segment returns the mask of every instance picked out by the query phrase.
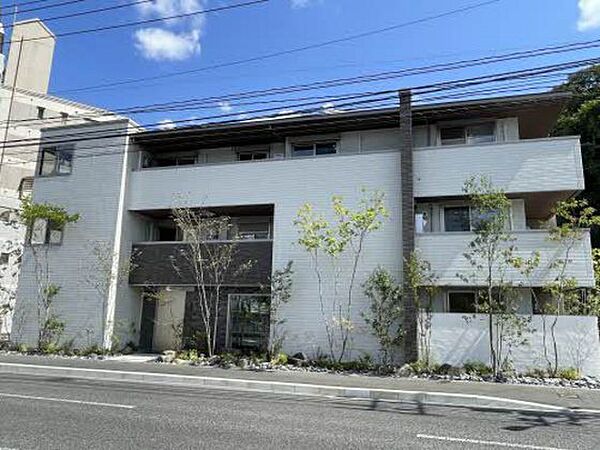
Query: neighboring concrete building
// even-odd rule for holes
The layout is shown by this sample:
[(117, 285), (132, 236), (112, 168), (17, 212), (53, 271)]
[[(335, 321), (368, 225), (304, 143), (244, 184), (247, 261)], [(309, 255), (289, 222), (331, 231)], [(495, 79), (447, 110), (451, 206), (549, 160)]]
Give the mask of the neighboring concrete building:
[[(294, 261), (293, 298), (283, 309), (287, 337), (283, 348), (288, 352), (326, 353), (326, 339), (319, 309), (316, 281), (308, 254), (297, 244), (298, 233), (293, 223), (300, 205), (310, 201), (318, 212), (328, 213), (332, 194), (341, 195), (352, 206), (359, 200), (362, 188), (384, 191), (390, 215), (382, 229), (369, 236), (357, 273), (360, 284), (378, 264), (402, 278), (403, 244), (410, 239), (432, 266), (441, 289), (435, 304), (433, 339), (435, 361), (456, 363), (469, 359), (486, 359), (485, 329), (476, 318), (469, 328), (461, 317), (472, 312), (478, 281), (467, 282), (455, 274), (471, 271), (463, 255), (472, 236), (471, 212), (462, 187), (469, 175), (488, 175), (511, 199), (511, 230), (520, 254), (527, 256), (540, 250), (542, 263), (533, 283), (541, 287), (554, 276), (547, 262), (557, 255), (558, 247), (547, 239), (546, 225), (554, 222), (551, 210), (554, 202), (572, 197), (584, 188), (579, 137), (548, 138), (565, 97), (554, 93), (414, 107), (412, 111), (412, 127), (407, 127), (397, 109), (351, 112), (137, 133), (127, 120), (44, 130), (40, 158), (57, 147), (43, 145), (73, 133), (91, 133), (99, 139), (71, 143), (63, 150), (74, 156), (66, 177), (40, 167), (35, 182), (33, 201), (57, 203), (82, 216), (79, 222), (68, 227), (48, 252), (53, 281), (62, 287), (55, 303), (55, 312), (66, 324), (65, 337), (79, 344), (109, 342), (114, 333), (147, 349), (160, 350), (173, 346), (176, 335), (166, 323), (183, 322), (187, 337), (199, 329), (194, 303), (194, 283), (188, 270), (174, 270), (185, 242), (170, 213), (175, 206), (209, 209), (232, 218), (234, 227), (230, 235), (215, 236), (213, 246), (232, 239), (239, 240), (239, 256), (257, 261), (246, 275), (227, 280), (225, 306), (220, 314), (219, 348), (228, 350), (253, 345), (263, 349), (268, 338), (268, 319), (247, 324), (239, 306), (256, 304), (253, 316), (261, 316), (259, 305), (272, 272)], [(106, 242), (114, 249), (113, 274), (135, 254), (135, 267), (127, 282), (113, 282), (105, 299), (80, 278), (94, 263), (89, 242)], [(569, 317), (570, 325), (559, 330), (561, 347), (577, 337), (590, 352), (580, 364), (586, 372), (600, 373), (600, 356), (595, 318)], [(355, 326), (351, 357), (376, 353), (378, 347), (359, 314), (369, 305), (359, 286), (354, 304)], [(570, 274), (581, 288), (594, 286), (590, 243), (588, 234), (571, 253)], [(17, 313), (23, 317), (34, 313), (36, 288), (29, 249), (25, 252), (23, 274), (19, 286)], [(37, 334), (36, 317), (28, 317), (18, 339), (34, 344)], [(517, 367), (535, 366), (539, 355), (524, 351), (516, 355)], [(142, 300), (147, 289), (160, 289), (166, 301), (158, 303)], [(535, 313), (528, 291), (522, 290), (521, 312), (527, 314)], [(516, 271), (508, 276), (516, 284), (523, 280)], [(104, 149), (100, 156), (88, 157), (98, 148)], [(245, 331), (252, 336), (246, 342), (239, 336)], [(572, 367), (573, 360), (560, 362)], [(256, 325), (267, 322), (266, 330)]]
[(113, 120), (116, 116), (108, 111), (57, 97), (47, 95), (56, 37), (40, 20), (28, 20), (16, 23), (12, 29), (11, 45), (0, 91), (0, 335), (9, 334), (11, 327), (11, 314), (2, 314), (1, 310), (12, 309), (19, 270), (20, 255), (23, 244), (25, 230), (16, 221), (16, 212), (20, 206), (20, 199), (31, 191), (38, 151), (38, 143), (42, 128), (63, 126), (79, 123)]

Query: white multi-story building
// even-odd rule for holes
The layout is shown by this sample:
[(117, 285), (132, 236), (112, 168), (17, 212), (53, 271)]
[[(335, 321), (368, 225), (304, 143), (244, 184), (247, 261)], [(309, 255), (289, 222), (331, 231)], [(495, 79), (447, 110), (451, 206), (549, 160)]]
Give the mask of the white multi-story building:
[(48, 88), (55, 44), (55, 36), (39, 19), (16, 22), (12, 28), (11, 43), (6, 69), (2, 68), (2, 82), (0, 86), (0, 334), (7, 335), (11, 327), (11, 315), (19, 271), (20, 255), (23, 245), (25, 231), (15, 218), (22, 198), (30, 193), (37, 160), (38, 142), (43, 128), (109, 120), (114, 120), (116, 116), (106, 110), (48, 95)]
[[(432, 341), (437, 362), (454, 362), (486, 358), (485, 327), (475, 319), (467, 322), (462, 317), (473, 312), (476, 291), (484, 282), (457, 276), (472, 271), (463, 255), (473, 235), (469, 204), (462, 187), (470, 175), (485, 175), (505, 191), (511, 202), (510, 230), (519, 253), (525, 256), (539, 250), (542, 261), (532, 284), (541, 287), (555, 276), (548, 262), (559, 256), (560, 248), (548, 239), (548, 226), (553, 223), (552, 205), (579, 193), (584, 187), (579, 137), (547, 137), (566, 97), (556, 94), (542, 94), (412, 107), (412, 125), (403, 108), (329, 114), (135, 133), (135, 126), (126, 120), (44, 130), (33, 196), (34, 201), (55, 203), (80, 216), (80, 221), (54, 234), (37, 231), (35, 245), (47, 244), (51, 280), (61, 287), (53, 311), (66, 323), (65, 338), (84, 346), (86, 340), (107, 345), (114, 334), (145, 349), (161, 350), (173, 346), (176, 336), (166, 322), (182, 320), (187, 337), (198, 331), (198, 318), (194, 306), (194, 283), (188, 271), (173, 268), (186, 241), (170, 216), (173, 207), (205, 208), (232, 218), (233, 234), (215, 237), (212, 245), (237, 238), (240, 257), (256, 261), (249, 273), (226, 281), (218, 348), (226, 349), (249, 347), (264, 348), (269, 332), (238, 313), (241, 305), (259, 304), (272, 272), (294, 261), (292, 301), (281, 309), (287, 335), (283, 348), (289, 353), (328, 351), (311, 259), (298, 243), (298, 231), (293, 222), (300, 207), (307, 202), (328, 217), (332, 195), (341, 195), (349, 205), (357, 205), (363, 189), (383, 191), (389, 215), (382, 228), (368, 237), (358, 270), (359, 285), (378, 266), (385, 267), (401, 280), (404, 258), (414, 245), (430, 263), (440, 289), (434, 305)], [(557, 330), (562, 346), (577, 338), (588, 353), (577, 362), (585, 371), (598, 373), (600, 358), (596, 318), (566, 317)], [(127, 281), (113, 276), (105, 298), (81, 279), (87, 268), (94, 267), (93, 242), (108, 243), (113, 254), (112, 275), (116, 275), (134, 253), (136, 263)], [(16, 312), (25, 319), (22, 333), (14, 339), (35, 343), (38, 327), (35, 315), (36, 284), (29, 249), (25, 251)], [(360, 316), (369, 303), (359, 286), (354, 302), (351, 357), (377, 353), (377, 344)], [(569, 273), (581, 288), (594, 286), (590, 239), (586, 232), (570, 255)], [(537, 364), (535, 352), (514, 348), (515, 363), (521, 367)], [(521, 289), (520, 313), (535, 316), (534, 306), (528, 290)], [(143, 301), (144, 290), (161, 289), (166, 302)], [(47, 154), (68, 156), (69, 166), (43, 164)], [(74, 134), (96, 138), (56, 145)], [(516, 272), (507, 275), (516, 286), (524, 279)]]

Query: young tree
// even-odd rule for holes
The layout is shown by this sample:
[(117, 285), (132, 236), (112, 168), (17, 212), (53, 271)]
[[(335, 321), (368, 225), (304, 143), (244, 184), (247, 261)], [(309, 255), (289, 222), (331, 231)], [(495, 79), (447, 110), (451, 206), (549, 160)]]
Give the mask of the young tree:
[[(588, 204), (587, 200), (573, 199), (557, 203), (554, 209), (558, 224), (550, 230), (549, 240), (559, 244), (560, 256), (550, 263), (550, 267), (555, 270), (556, 275), (552, 281), (545, 286), (545, 290), (551, 295), (551, 301), (542, 304), (542, 314), (551, 316), (550, 330), (552, 359), (546, 358), (549, 372), (553, 375), (557, 374), (559, 367), (559, 351), (556, 336), (556, 327), (560, 315), (580, 314), (589, 313), (590, 305), (582, 294), (582, 290), (578, 288), (576, 279), (568, 273), (569, 267), (573, 264), (572, 253), (576, 246), (583, 238), (585, 229), (600, 225), (600, 216), (596, 215), (596, 210)], [(545, 347), (544, 351), (547, 356), (547, 351)], [(595, 299), (592, 295), (591, 300)]]
[(366, 324), (370, 326), (374, 335), (377, 339), (380, 347), (381, 361), (384, 366), (393, 363), (396, 349), (402, 341), (402, 318), (403, 314), (402, 303), (402, 289), (387, 270), (381, 267), (377, 267), (363, 285), (365, 295), (370, 299), (369, 309), (361, 313)]
[(287, 320), (280, 316), (280, 308), (291, 301), (292, 295), (293, 262), (289, 261), (283, 269), (275, 270), (271, 278), (270, 293), (270, 333), (269, 352), (272, 358), (277, 356), (281, 351), (285, 337), (285, 332), (282, 328)]
[[(53, 310), (53, 303), (61, 288), (51, 281), (48, 255), (53, 233), (62, 233), (66, 225), (77, 222), (80, 214), (70, 214), (63, 207), (44, 203), (33, 203), (28, 197), (22, 201), (22, 207), (19, 214), (21, 222), (27, 227), (30, 244), (30, 253), (33, 259), (34, 273), (37, 286), (38, 345), (39, 350), (43, 350), (55, 345), (64, 329), (64, 324)], [(43, 232), (39, 242), (33, 242), (32, 236), (40, 225)]]
[(431, 330), (432, 320), (433, 300), (438, 289), (436, 285), (436, 276), (431, 271), (431, 267), (428, 261), (424, 260), (417, 251), (413, 251), (405, 264), (407, 264), (406, 278), (405, 282), (412, 293), (418, 313), (417, 318), (417, 327), (419, 343), (419, 349), (420, 355), (419, 360), (426, 368), (430, 368), (432, 363), (431, 346)]
[[(173, 210), (173, 217), (176, 224), (183, 234), (185, 244), (180, 251), (183, 259), (192, 273), (196, 290), (196, 300), (202, 323), (207, 353), (211, 356), (216, 353), (219, 318), (222, 311), (222, 288), (227, 278), (239, 276), (251, 268), (253, 261), (247, 261), (236, 263), (235, 259), (237, 252), (238, 244), (234, 241), (229, 240), (225, 242), (214, 243), (206, 242), (216, 237), (227, 234), (231, 227), (231, 219), (226, 216), (217, 216), (209, 211), (202, 209), (196, 210), (188, 208), (178, 207)], [(177, 263), (177, 259), (173, 259), (174, 269), (181, 273), (183, 268)]]
[(103, 340), (102, 345), (105, 350), (109, 350), (114, 346), (115, 342), (114, 324), (108, 323), (106, 307), (110, 288), (113, 283), (120, 284), (127, 280), (134, 267), (133, 260), (135, 259), (133, 254), (129, 260), (120, 262), (116, 271), (113, 270), (114, 260), (119, 257), (114, 251), (113, 242), (100, 240), (91, 242), (89, 246), (89, 252), (92, 257), (88, 265), (82, 268), (82, 277), (85, 283), (96, 291), (98, 300), (101, 306), (103, 324), (101, 329), (106, 333), (106, 329), (113, 329), (112, 336), (106, 336)]
[(463, 190), (469, 197), (471, 208), (471, 220), (475, 237), (469, 244), (465, 257), (474, 269), (471, 281), (482, 282), (484, 288), (478, 299), (478, 310), (488, 315), (490, 363), (495, 376), (509, 361), (510, 347), (523, 341), (523, 337), (527, 324), (527, 319), (517, 315), (518, 305), (514, 290), (511, 284), (506, 281), (506, 272), (512, 266), (511, 262), (514, 252), (513, 239), (509, 233), (510, 201), (501, 189), (495, 188), (487, 177), (470, 177), (465, 183)]
[[(295, 223), (300, 235), (298, 242), (311, 256), (317, 282), (321, 314), (324, 324), (331, 358), (341, 362), (346, 355), (354, 325), (352, 320), (353, 298), (359, 262), (364, 249), (364, 244), (369, 234), (379, 229), (388, 215), (384, 202), (384, 194), (380, 192), (369, 193), (363, 189), (363, 195), (356, 210), (352, 210), (344, 205), (342, 197), (332, 196), (332, 206), (334, 221), (331, 225), (323, 216), (315, 213), (312, 205), (307, 203), (299, 209)], [(345, 295), (341, 298), (339, 287), (342, 270), (340, 264), (342, 257), (350, 260), (350, 271)], [(327, 298), (324, 291), (327, 270), (323, 265), (322, 257), (326, 257), (332, 276), (332, 288)]]

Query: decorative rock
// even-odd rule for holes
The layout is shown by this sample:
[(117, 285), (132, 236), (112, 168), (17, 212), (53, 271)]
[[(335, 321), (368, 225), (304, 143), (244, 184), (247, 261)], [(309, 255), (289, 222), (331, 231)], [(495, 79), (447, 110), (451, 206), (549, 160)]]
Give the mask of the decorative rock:
[(395, 374), (400, 377), (410, 377), (416, 374), (412, 367), (408, 364), (404, 364), (404, 365), (397, 369), (396, 368)]

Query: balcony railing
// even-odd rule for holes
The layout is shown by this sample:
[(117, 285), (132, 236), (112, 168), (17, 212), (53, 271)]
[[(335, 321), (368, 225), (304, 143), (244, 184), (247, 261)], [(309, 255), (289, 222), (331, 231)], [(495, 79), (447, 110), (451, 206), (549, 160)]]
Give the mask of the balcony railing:
[(466, 146), (428, 147), (414, 151), (415, 197), (464, 196), (463, 187), (466, 179), (474, 175), (488, 175), (495, 185), (501, 187), (507, 192), (517, 193), (534, 192), (578, 191), (584, 188), (583, 172), (579, 137), (560, 137)]
[[(483, 285), (485, 281), (485, 275), (482, 270), (474, 277), (476, 271), (464, 255), (475, 235), (469, 232), (447, 232), (445, 233), (428, 233), (418, 234), (416, 238), (416, 245), (420, 252), (422, 257), (431, 264), (431, 269), (437, 278), (437, 284), (448, 286)], [(541, 230), (513, 231), (514, 240), (515, 254), (526, 258), (531, 257), (534, 251), (538, 251), (540, 255), (540, 264), (530, 279), (535, 286), (542, 286), (553, 280), (557, 276), (556, 269), (551, 267), (552, 262), (565, 257), (564, 247), (556, 242), (548, 240), (549, 232)], [(582, 238), (570, 252), (567, 276), (575, 278), (579, 286), (594, 286), (594, 280), (589, 232), (586, 230)], [(527, 284), (527, 280), (514, 268), (506, 272), (506, 279), (516, 284), (522, 283)], [(468, 277), (468, 283), (462, 278)]]
[[(133, 244), (132, 252), (133, 258), (133, 269), (130, 275), (129, 282), (133, 285), (161, 286), (166, 285), (188, 285), (192, 286), (196, 284), (194, 272), (186, 256), (186, 247), (190, 245), (183, 242), (144, 242)], [(229, 272), (226, 274), (224, 284), (231, 285), (263, 285), (269, 281), (272, 265), (272, 240), (242, 240), (237, 242)], [(231, 241), (217, 241), (207, 243), (208, 246), (228, 245)], [(236, 274), (241, 265), (250, 262), (249, 269)], [(207, 284), (211, 284), (210, 275), (207, 275)]]

